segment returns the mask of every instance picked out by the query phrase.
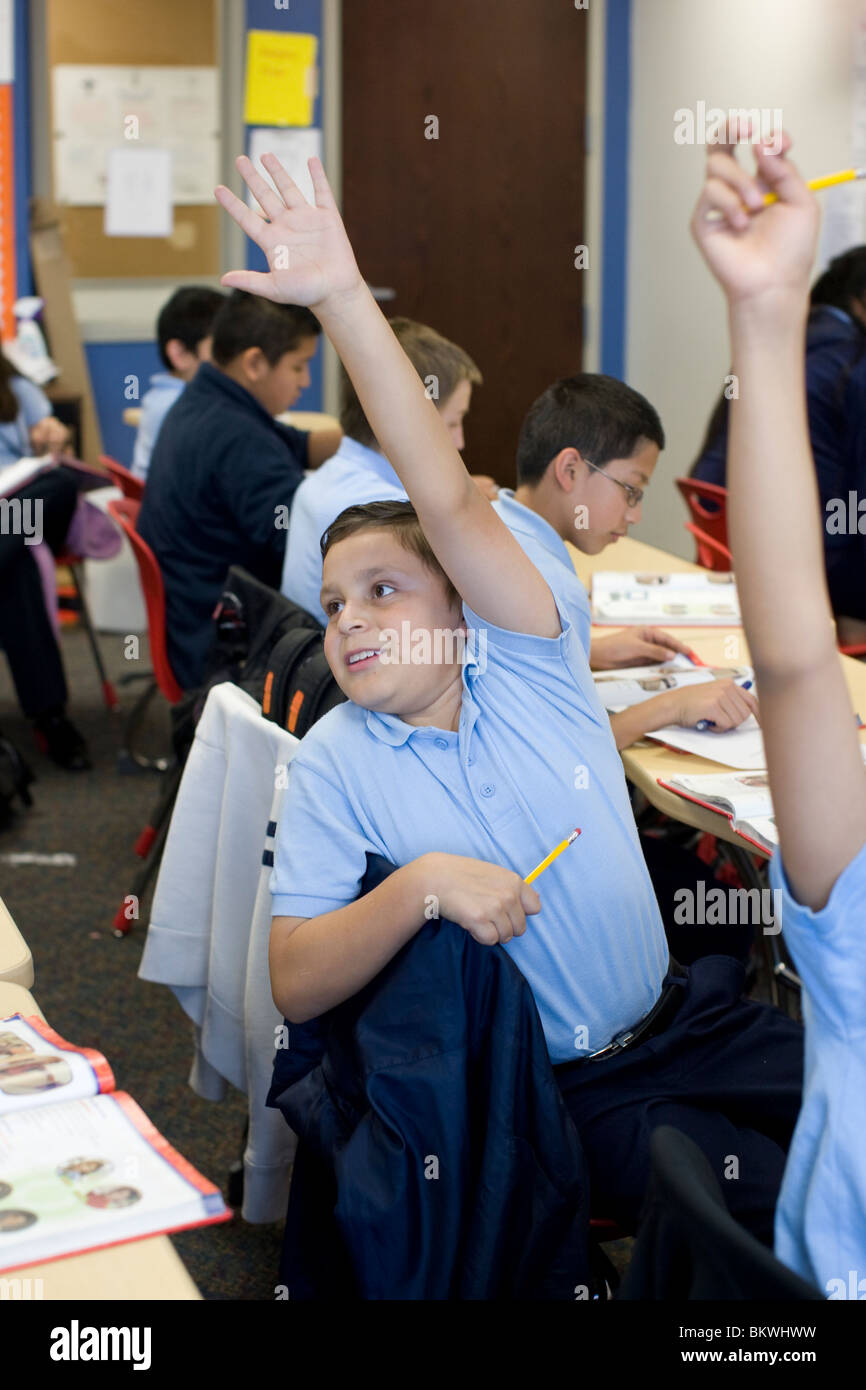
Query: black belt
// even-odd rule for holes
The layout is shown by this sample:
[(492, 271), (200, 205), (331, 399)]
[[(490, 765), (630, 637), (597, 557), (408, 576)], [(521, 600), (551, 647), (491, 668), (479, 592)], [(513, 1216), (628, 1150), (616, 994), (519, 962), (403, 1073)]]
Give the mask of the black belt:
[(602, 1060), (632, 1049), (653, 1037), (658, 1035), (666, 1029), (679, 1009), (685, 980), (674, 980), (663, 987), (661, 994), (653, 1008), (633, 1027), (616, 1035), (606, 1047), (579, 1060), (586, 1062), (592, 1060)]

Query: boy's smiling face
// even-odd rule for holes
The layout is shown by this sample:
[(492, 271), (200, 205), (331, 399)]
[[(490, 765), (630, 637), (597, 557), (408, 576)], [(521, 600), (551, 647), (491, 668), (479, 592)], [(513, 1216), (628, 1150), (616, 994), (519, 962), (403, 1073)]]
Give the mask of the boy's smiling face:
[[(427, 649), (434, 654), (440, 650), (433, 634), (454, 631), (464, 626), (461, 607), (449, 599), (443, 577), (429, 569), (418, 555), (403, 547), (395, 532), (378, 526), (359, 531), (332, 545), (324, 559), (321, 601), (329, 620), (324, 639), (325, 656), (339, 686), (352, 702), (367, 709), (394, 714), (411, 724), (452, 728), (459, 712), (463, 670), (459, 659), (413, 661), (401, 640), (403, 634), (431, 634)], [(397, 642), (382, 634), (396, 632)], [(445, 657), (455, 649), (445, 644)]]

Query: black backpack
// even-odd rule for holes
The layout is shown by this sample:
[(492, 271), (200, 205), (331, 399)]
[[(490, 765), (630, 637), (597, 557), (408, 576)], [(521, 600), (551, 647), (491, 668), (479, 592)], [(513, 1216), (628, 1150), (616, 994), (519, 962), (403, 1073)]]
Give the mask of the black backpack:
[(210, 661), (210, 676), (203, 694), (218, 680), (230, 679), (253, 696), (261, 706), (264, 716), (300, 738), (318, 718), (346, 699), (327, 665), (323, 646), (324, 630), (313, 616), (239, 567), (232, 567), (215, 613), (216, 633)]

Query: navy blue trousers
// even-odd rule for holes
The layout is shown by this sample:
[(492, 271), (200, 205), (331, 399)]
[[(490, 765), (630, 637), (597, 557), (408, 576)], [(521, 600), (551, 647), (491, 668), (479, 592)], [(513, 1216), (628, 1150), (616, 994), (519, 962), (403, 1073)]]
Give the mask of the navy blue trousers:
[(666, 980), (682, 980), (683, 997), (677, 1014), (661, 1035), (610, 1059), (564, 1063), (553, 1068), (567, 1107), (576, 1125), (589, 1167), (592, 1216), (612, 1218), (631, 1231), (636, 1228), (649, 1177), (649, 1135), (658, 1125), (672, 1125), (692, 1138), (708, 1157), (733, 1215), (766, 1244), (772, 1245), (774, 1211), (789, 1145), (802, 1098), (803, 1027), (771, 1006), (743, 999), (744, 965), (730, 956), (703, 956)]

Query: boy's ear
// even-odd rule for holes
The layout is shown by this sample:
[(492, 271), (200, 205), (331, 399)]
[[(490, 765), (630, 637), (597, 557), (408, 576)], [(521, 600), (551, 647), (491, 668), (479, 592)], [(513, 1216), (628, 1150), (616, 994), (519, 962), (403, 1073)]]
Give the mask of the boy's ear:
[(576, 448), (569, 447), (560, 451), (552, 460), (549, 469), (558, 486), (564, 491), (570, 493), (573, 489), (582, 472), (582, 456)]
[(259, 346), (251, 346), (243, 351), (239, 356), (238, 360), (245, 374), (254, 381), (258, 382), (264, 377), (270, 368), (270, 364)]

